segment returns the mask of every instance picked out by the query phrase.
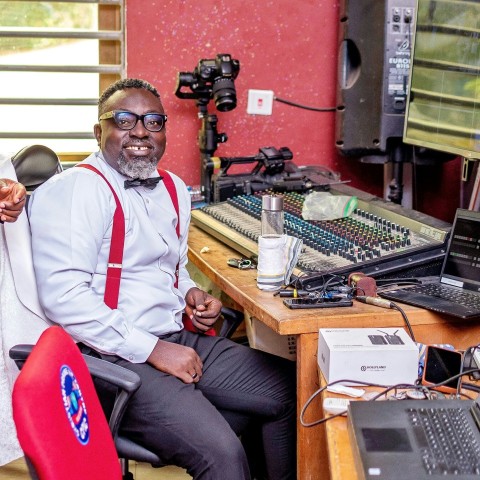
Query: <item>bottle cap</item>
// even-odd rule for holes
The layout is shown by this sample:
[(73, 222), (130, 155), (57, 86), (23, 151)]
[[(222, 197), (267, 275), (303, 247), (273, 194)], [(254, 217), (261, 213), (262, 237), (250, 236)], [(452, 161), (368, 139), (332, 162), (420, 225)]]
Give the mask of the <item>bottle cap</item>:
[(262, 198), (262, 209), (267, 210), (279, 211), (283, 210), (283, 196), (278, 195), (263, 195)]

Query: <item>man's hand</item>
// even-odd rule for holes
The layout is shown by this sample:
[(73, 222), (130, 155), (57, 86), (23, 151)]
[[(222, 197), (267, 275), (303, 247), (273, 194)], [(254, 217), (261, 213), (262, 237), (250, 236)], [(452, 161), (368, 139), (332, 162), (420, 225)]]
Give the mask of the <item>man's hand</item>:
[(187, 304), (185, 310), (186, 313), (192, 321), (193, 325), (200, 332), (206, 332), (214, 325), (220, 314), (222, 304), (219, 300), (198, 288), (194, 287), (189, 290), (185, 298)]
[(159, 370), (177, 377), (185, 383), (197, 383), (200, 379), (202, 375), (203, 364), (199, 356), (192, 348), (185, 346), (160, 340), (158, 340), (154, 349), (148, 358), (146, 362)]
[(0, 179), (0, 222), (15, 222), (20, 214), (21, 214), (25, 205), (26, 193), (26, 189), (21, 183), (8, 179)]

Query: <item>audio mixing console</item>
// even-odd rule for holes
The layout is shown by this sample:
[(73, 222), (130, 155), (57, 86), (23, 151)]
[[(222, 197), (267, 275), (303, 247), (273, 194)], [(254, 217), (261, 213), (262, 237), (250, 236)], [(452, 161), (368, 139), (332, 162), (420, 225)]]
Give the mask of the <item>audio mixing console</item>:
[[(349, 193), (354, 193), (358, 198), (358, 207), (350, 217), (324, 221), (304, 221), (301, 214), (305, 194), (296, 192), (284, 193), (285, 233), (303, 239), (303, 247), (295, 272), (296, 285), (302, 289), (313, 290), (322, 286), (328, 275), (343, 275), (358, 271), (379, 278), (434, 275), (438, 273), (444, 254), (450, 225), (433, 218), (382, 200), (346, 186), (337, 186)], [(251, 195), (245, 195), (234, 197), (224, 202), (213, 204), (192, 211), (192, 222), (246, 256), (256, 255), (258, 238), (260, 234), (261, 192)]]

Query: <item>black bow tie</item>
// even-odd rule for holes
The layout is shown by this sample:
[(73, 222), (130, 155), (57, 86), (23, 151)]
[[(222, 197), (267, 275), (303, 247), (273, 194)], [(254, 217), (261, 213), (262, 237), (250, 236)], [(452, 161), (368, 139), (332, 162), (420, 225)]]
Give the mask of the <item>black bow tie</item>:
[(159, 181), (161, 181), (163, 177), (159, 176), (160, 177), (154, 177), (145, 179), (141, 179), (125, 180), (124, 184), (124, 188), (127, 189), (134, 187), (142, 186), (151, 190), (155, 188)]

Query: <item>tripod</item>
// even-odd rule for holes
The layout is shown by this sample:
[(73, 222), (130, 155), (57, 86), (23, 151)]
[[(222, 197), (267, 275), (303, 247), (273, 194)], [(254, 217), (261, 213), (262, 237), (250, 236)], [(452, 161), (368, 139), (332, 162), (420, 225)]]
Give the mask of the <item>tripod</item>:
[(225, 143), (228, 139), (226, 133), (218, 133), (217, 127), (218, 119), (216, 115), (208, 113), (208, 105), (209, 99), (200, 98), (196, 102), (199, 109), (199, 117), (202, 123), (198, 135), (198, 142), (200, 151), (201, 165), (201, 191), (206, 203), (210, 203), (213, 199), (211, 187), (213, 171), (216, 166), (213, 156), (218, 147), (218, 143)]

